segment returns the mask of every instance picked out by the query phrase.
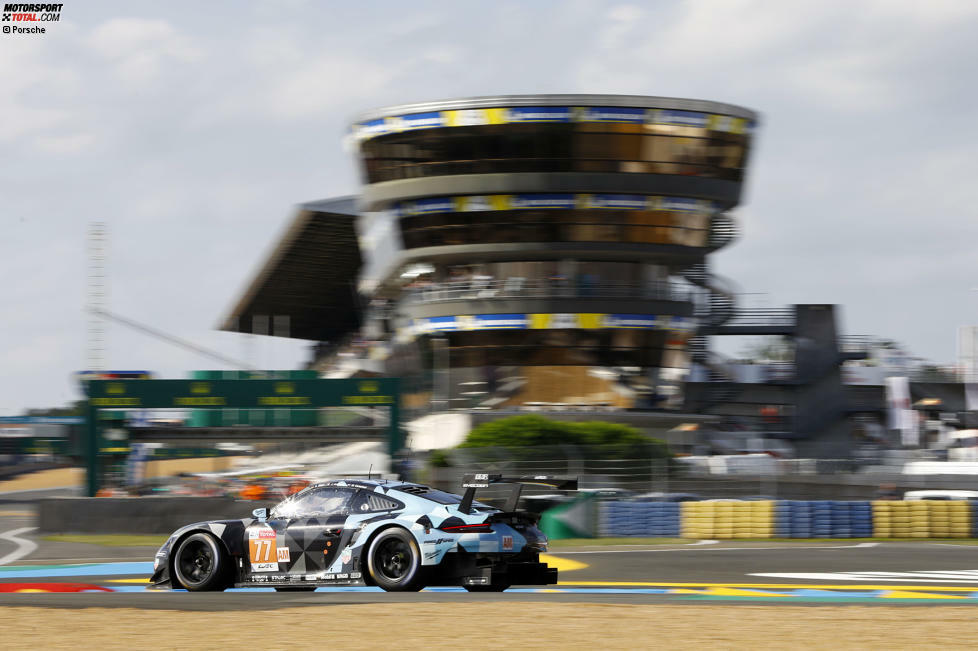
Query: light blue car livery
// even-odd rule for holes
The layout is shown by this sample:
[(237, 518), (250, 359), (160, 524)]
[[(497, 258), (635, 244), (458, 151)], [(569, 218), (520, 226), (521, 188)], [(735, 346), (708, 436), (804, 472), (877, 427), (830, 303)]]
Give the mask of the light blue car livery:
[[(471, 591), (501, 591), (513, 585), (544, 585), (557, 583), (557, 571), (540, 562), (539, 554), (547, 550), (547, 539), (537, 527), (537, 515), (517, 510), (521, 483), (536, 483), (563, 488), (576, 488), (576, 482), (545, 477), (505, 478), (484, 473), (465, 476), (462, 496), (415, 483), (374, 479), (334, 480), (311, 486), (270, 509), (256, 509), (253, 518), (195, 523), (176, 530), (156, 554), (151, 581), (154, 587), (206, 591), (248, 586), (268, 586), (280, 591), (309, 591), (328, 585), (375, 585), (389, 591), (415, 591), (427, 586), (462, 586)], [(502, 510), (474, 500), (475, 490), (497, 483), (510, 483), (514, 487)]]

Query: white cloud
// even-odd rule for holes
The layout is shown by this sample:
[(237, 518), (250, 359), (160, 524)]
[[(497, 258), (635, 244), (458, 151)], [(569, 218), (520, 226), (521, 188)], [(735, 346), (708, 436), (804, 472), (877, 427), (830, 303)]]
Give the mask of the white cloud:
[(396, 66), (384, 66), (355, 58), (343, 53), (335, 53), (312, 58), (299, 68), (281, 71), (277, 79), (273, 80), (262, 99), (273, 115), (283, 118), (307, 117), (327, 114), (329, 110), (347, 103), (352, 99), (369, 97), (390, 80)]
[(127, 83), (136, 86), (146, 86), (152, 84), (167, 68), (199, 62), (204, 52), (190, 39), (180, 33), (168, 22), (162, 19), (116, 18), (105, 22), (94, 29), (88, 39), (88, 44), (96, 53), (112, 63), (118, 77)]
[(91, 149), (95, 144), (97, 139), (96, 135), (92, 133), (79, 132), (62, 135), (52, 135), (40, 136), (35, 139), (35, 143), (38, 149), (44, 152), (58, 154), (63, 154), (67, 155), (79, 153)]

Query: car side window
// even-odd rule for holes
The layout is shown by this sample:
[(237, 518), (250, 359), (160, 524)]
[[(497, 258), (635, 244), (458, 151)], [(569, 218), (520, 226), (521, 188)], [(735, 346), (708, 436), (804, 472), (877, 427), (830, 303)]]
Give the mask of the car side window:
[(361, 513), (396, 510), (404, 507), (404, 505), (398, 501), (372, 491), (360, 490), (353, 499), (352, 504), (351, 513)]
[(342, 512), (348, 511), (352, 493), (347, 489), (326, 486), (326, 487), (316, 488), (300, 494), (293, 498), (282, 502), (273, 509), (272, 516), (293, 518)]

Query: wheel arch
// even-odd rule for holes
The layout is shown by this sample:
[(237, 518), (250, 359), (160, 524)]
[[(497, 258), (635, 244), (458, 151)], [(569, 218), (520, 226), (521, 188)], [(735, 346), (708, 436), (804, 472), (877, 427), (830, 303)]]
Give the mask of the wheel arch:
[(366, 585), (376, 585), (372, 578), (368, 569), (368, 556), (370, 548), (375, 538), (385, 531), (394, 528), (399, 528), (404, 530), (413, 537), (418, 547), (420, 553), (423, 548), (421, 542), (415, 533), (401, 522), (386, 522), (376, 527), (368, 536), (361, 547), (359, 555), (359, 566), (362, 579)]
[(220, 536), (216, 535), (211, 531), (204, 527), (197, 527), (181, 533), (170, 548), (170, 552), (167, 559), (168, 571), (170, 579), (171, 588), (178, 588), (187, 589), (178, 580), (175, 570), (175, 566), (176, 554), (180, 546), (186, 538), (197, 533), (203, 533), (217, 540), (221, 549), (227, 556), (236, 578), (238, 570), (234, 560), (235, 556), (230, 550), (226, 541)]

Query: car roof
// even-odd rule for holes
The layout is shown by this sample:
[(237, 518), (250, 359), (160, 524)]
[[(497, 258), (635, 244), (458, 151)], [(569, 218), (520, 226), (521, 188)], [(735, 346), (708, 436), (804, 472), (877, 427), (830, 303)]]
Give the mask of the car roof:
[(380, 486), (387, 488), (394, 488), (422, 485), (397, 480), (375, 479), (334, 479), (317, 482), (308, 488), (314, 488), (328, 486), (335, 486), (358, 487), (373, 490)]

